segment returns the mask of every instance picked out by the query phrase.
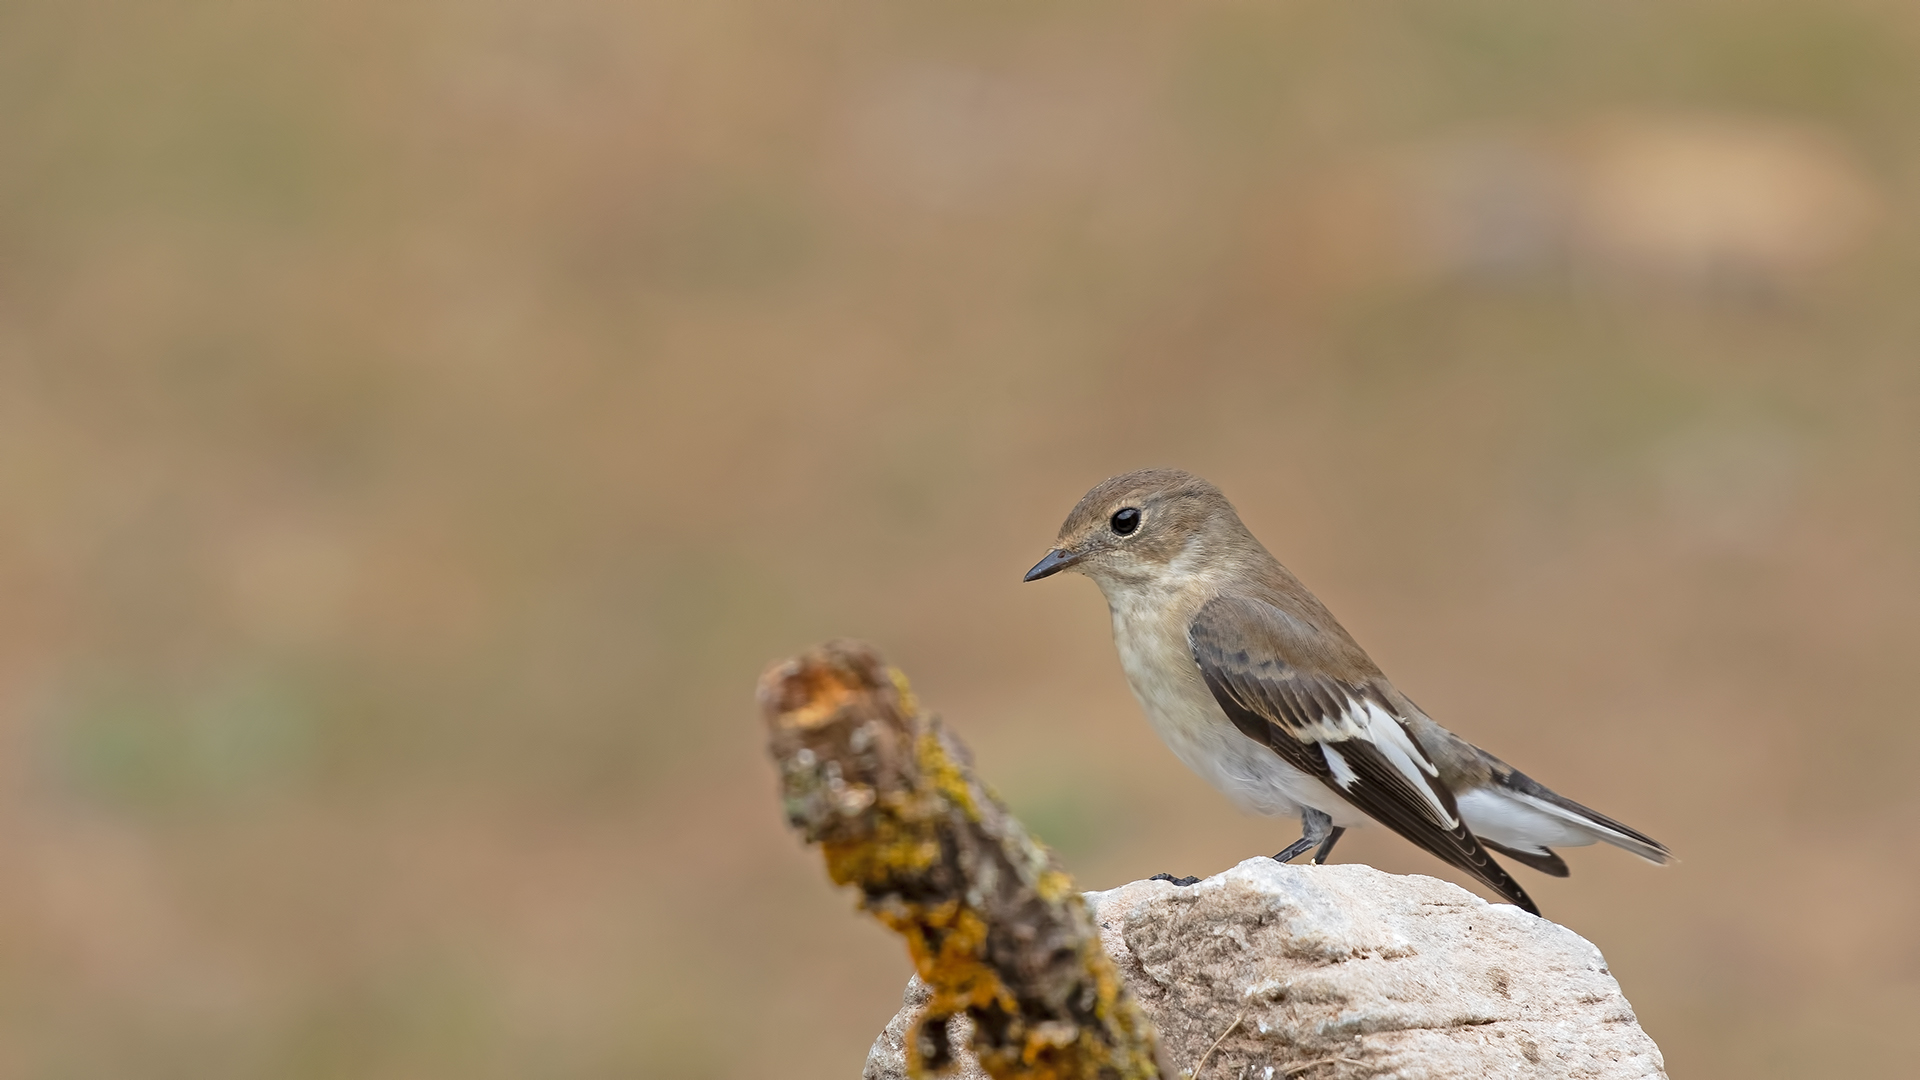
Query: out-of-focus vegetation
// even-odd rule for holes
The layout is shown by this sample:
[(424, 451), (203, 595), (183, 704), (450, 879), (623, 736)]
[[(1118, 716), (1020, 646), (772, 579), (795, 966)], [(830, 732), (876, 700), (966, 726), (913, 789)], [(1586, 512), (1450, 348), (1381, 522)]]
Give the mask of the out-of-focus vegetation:
[[(1017, 583), (1084, 488), (1125, 468), (1170, 463), (1207, 474), (1429, 712), (1550, 784), (1669, 841), (1684, 861), (1657, 871), (1610, 851), (1574, 851), (1571, 881), (1526, 880), (1549, 914), (1599, 943), (1677, 1077), (1905, 1076), (1920, 993), (1920, 736), (1908, 690), (1920, 633), (1919, 11), (1885, 2), (1532, 4), (518, 2), (293, 4), (42, 2), (0, 8), (0, 1034), (0, 1075), (23, 1077), (850, 1077), (897, 1000), (907, 964), (783, 831), (750, 699), (762, 663), (838, 633), (877, 641), (978, 751), (987, 776), (1092, 888), (1158, 872), (1207, 873), (1292, 839), (1291, 824), (1242, 819), (1155, 743), (1121, 682), (1099, 599), (1084, 580)], [(1409, 873), (1441, 868), (1391, 836), (1357, 834), (1340, 855)]]

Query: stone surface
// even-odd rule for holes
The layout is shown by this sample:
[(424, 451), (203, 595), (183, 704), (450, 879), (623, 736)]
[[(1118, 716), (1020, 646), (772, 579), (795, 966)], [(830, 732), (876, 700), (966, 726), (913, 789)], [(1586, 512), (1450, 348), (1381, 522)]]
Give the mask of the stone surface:
[[(1179, 1075), (1218, 1080), (1339, 1080), (1393, 1076), (1415, 1080), (1493, 1077), (1565, 1077), (1583, 1080), (1634, 1080), (1665, 1077), (1660, 1051), (1642, 1030), (1598, 949), (1569, 930), (1511, 906), (1490, 904), (1454, 885), (1427, 877), (1390, 875), (1362, 865), (1290, 866), (1259, 857), (1186, 888), (1151, 880), (1088, 896), (1108, 952), (1160, 1032), (1163, 1057)], [(905, 1080), (902, 1049), (926, 995), (916, 981), (909, 984), (905, 1006), (876, 1041), (866, 1063), (865, 1080)], [(955, 1027), (959, 1079), (986, 1080), (964, 1048), (964, 1028)]]

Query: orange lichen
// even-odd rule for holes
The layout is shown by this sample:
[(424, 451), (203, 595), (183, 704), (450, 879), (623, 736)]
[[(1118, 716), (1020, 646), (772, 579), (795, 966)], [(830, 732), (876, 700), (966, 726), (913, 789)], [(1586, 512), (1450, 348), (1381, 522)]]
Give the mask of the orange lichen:
[(972, 1008), (998, 1007), (1011, 1012), (1016, 1006), (1015, 1000), (995, 970), (984, 961), (988, 926), (978, 913), (953, 901), (930, 908), (911, 908), (909, 919), (885, 920), (905, 937), (918, 974), (932, 992), (928, 1011), (937, 1016)]
[(851, 683), (847, 677), (853, 673), (832, 665), (804, 665), (786, 675), (781, 690), (785, 699), (779, 712), (779, 722), (790, 728), (803, 729), (815, 727), (832, 719), (844, 705), (865, 689)]

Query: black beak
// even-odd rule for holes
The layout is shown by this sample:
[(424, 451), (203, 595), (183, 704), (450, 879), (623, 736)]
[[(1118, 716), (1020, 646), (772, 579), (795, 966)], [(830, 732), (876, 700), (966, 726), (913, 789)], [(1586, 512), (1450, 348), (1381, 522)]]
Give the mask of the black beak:
[(1053, 549), (1023, 576), (1023, 582), (1032, 582), (1052, 575), (1068, 568), (1080, 561), (1080, 556), (1064, 549)]

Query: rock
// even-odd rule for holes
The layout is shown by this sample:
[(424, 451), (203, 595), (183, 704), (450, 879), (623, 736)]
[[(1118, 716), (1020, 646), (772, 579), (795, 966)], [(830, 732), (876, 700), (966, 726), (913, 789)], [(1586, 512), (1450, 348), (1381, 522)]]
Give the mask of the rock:
[[(904, 996), (902, 1009), (890, 1020), (871, 1048), (862, 1075), (862, 1080), (910, 1080), (905, 1063), (906, 1042), (931, 996), (929, 988), (915, 975), (909, 979)], [(960, 1064), (952, 1077), (981, 1078), (986, 1077), (972, 1053), (964, 1050), (971, 1038), (971, 1020), (962, 1012), (949, 1020), (950, 1043), (957, 1051)]]
[[(1634, 1080), (1665, 1077), (1662, 1054), (1640, 1027), (1598, 949), (1569, 930), (1506, 905), (1494, 905), (1437, 878), (1392, 875), (1361, 865), (1293, 866), (1258, 857), (1184, 889), (1163, 881), (1140, 881), (1086, 897), (1124, 980), (1160, 1031), (1163, 1058), (1183, 1076), (1222, 1080), (1326, 1079), (1394, 1076), (1414, 1080), (1522, 1077)], [(863, 1080), (905, 1080), (904, 1044), (925, 1000), (925, 989), (912, 981), (903, 1008), (872, 1046)], [(985, 1080), (957, 1023), (953, 1030), (959, 1080)]]

